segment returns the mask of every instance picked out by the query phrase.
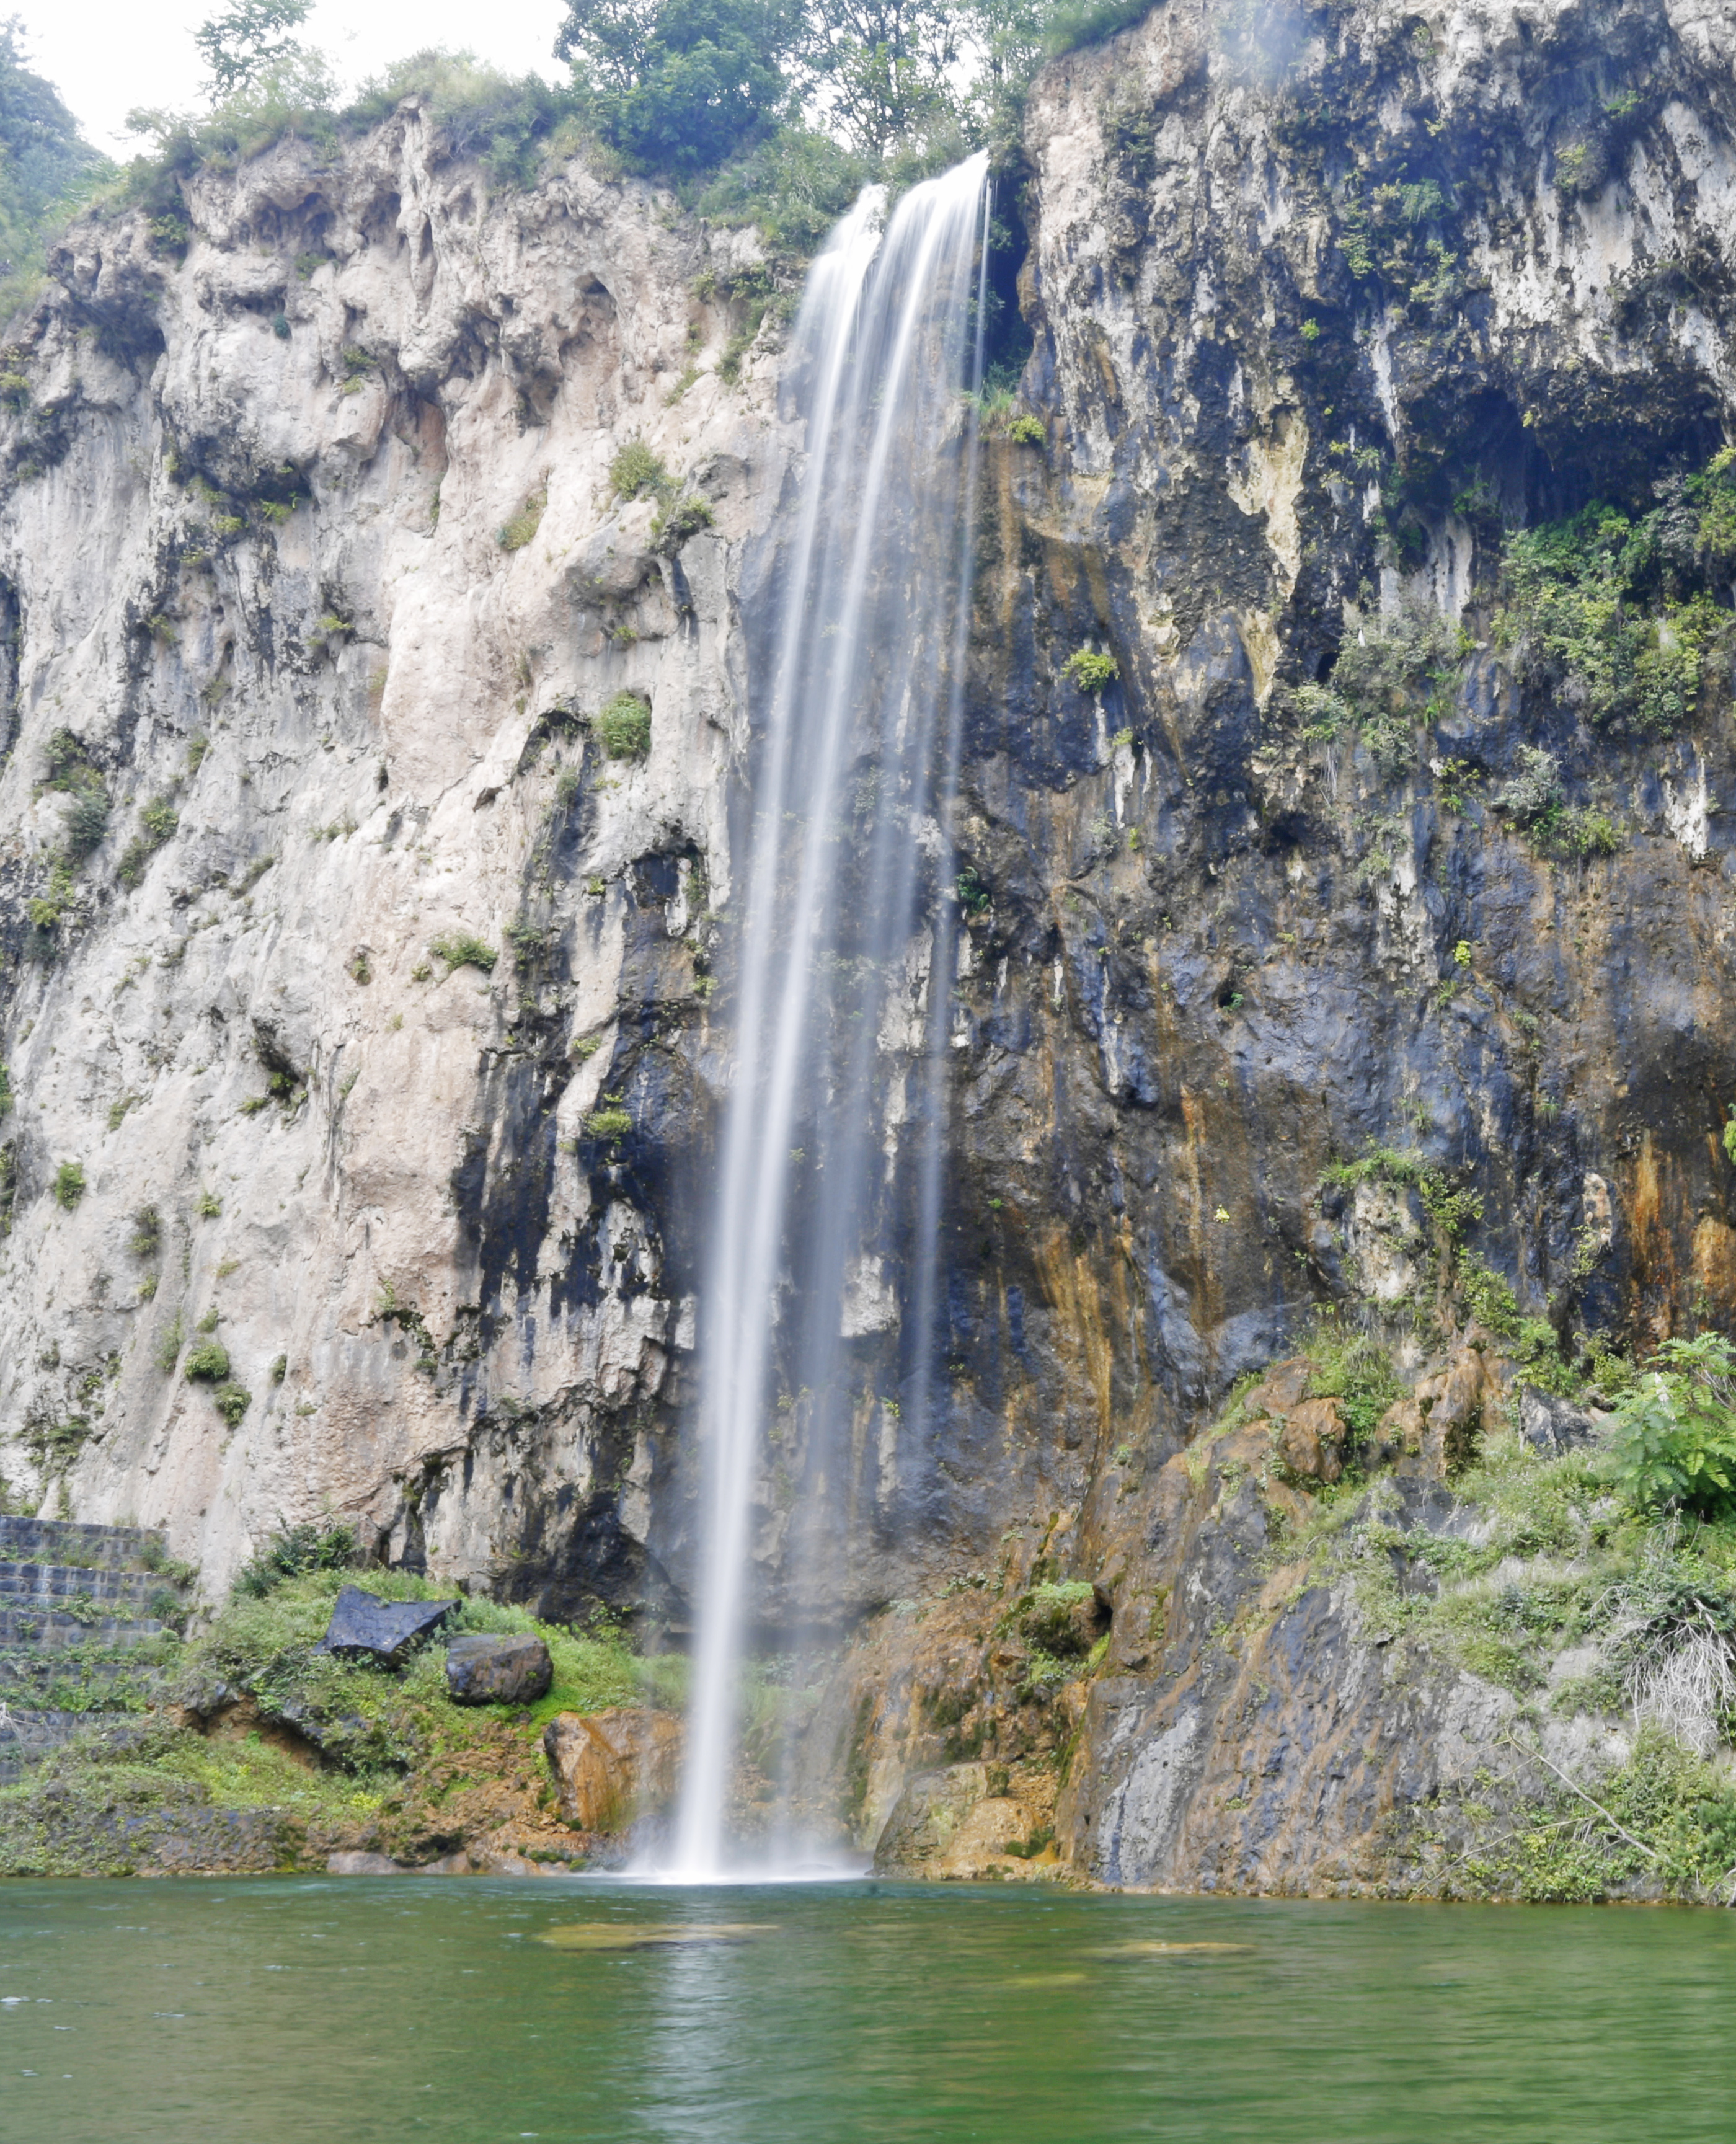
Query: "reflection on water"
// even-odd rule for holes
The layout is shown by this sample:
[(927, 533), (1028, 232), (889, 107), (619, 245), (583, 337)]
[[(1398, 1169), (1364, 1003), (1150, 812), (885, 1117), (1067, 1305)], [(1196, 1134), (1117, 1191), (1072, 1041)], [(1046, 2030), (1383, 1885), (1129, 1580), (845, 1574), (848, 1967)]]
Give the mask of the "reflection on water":
[(577, 1950), (622, 1950), (677, 1944), (690, 1945), (729, 1942), (771, 1932), (771, 1923), (703, 1923), (651, 1924), (594, 1922), (559, 1925), (545, 1931), (539, 1939), (554, 1948)]
[(1736, 2131), (1727, 2020), (1736, 1971), (1736, 1919), (1717, 1913), (1400, 1907), (1082, 1897), (1034, 1888), (836, 1885), (685, 1893), (560, 1881), (293, 1879), (181, 1884), (12, 1883), (0, 1887), (0, 2137), (12, 2144), (372, 2144), (372, 2140), (580, 2140), (591, 2144), (1109, 2144), (1144, 2137), (1229, 2144), (1724, 2144)]

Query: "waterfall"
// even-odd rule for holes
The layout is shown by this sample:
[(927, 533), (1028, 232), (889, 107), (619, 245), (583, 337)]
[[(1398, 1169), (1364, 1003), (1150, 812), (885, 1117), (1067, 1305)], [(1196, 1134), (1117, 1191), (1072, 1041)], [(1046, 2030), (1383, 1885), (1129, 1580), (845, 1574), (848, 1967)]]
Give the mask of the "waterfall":
[[(842, 1480), (850, 1442), (851, 1340), (910, 1322), (896, 1337), (914, 1443), (924, 1434), (933, 1322), (944, 1111), (941, 1079), (957, 923), (948, 820), (957, 771), (977, 440), (975, 396), (981, 375), (988, 160), (982, 154), (906, 193), (887, 222), (882, 189), (869, 189), (813, 265), (793, 333), (791, 374), (806, 419), (806, 464), (777, 570), (766, 691), (755, 710), (751, 836), (732, 894), (735, 1064), (720, 1134), (717, 1184), (702, 1292), (698, 1449), (703, 1475), (687, 1751), (670, 1874), (713, 1880), (740, 1864), (726, 1809), (742, 1740), (744, 1663), (756, 1613), (756, 1529), (778, 1526), (787, 1615), (835, 1590), (850, 1513)], [(779, 1482), (770, 1508), (761, 1502), (776, 1435)]]

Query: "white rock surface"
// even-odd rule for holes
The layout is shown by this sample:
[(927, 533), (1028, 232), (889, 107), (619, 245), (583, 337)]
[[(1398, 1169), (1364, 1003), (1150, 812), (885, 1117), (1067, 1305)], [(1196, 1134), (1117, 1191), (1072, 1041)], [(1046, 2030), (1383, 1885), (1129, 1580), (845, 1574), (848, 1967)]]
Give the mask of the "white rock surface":
[[(12, 1228), (0, 1243), (0, 1470), (14, 1496), (164, 1526), (214, 1586), (275, 1525), (329, 1514), (420, 1533), (433, 1569), (484, 1581), (511, 1551), (502, 1500), (529, 1466), (589, 1488), (598, 1424), (657, 1392), (676, 1326), (648, 1227), (623, 1190), (603, 1219), (595, 1301), (553, 1303), (592, 1200), (575, 1154), (560, 1154), (543, 1236), (484, 1320), (476, 1232), (453, 1174), (468, 1165), (476, 1202), (513, 1163), (495, 1112), (502, 1083), (531, 1061), (571, 1065), (557, 1118), (568, 1150), (608, 1082), (619, 1015), (675, 987), (680, 1017), (703, 1030), (692, 953), (729, 885), (724, 781), (746, 737), (737, 587), (744, 538), (766, 520), (786, 450), (771, 421), (773, 363), (761, 350), (731, 389), (713, 370), (735, 321), (692, 286), (753, 242), (705, 235), (666, 194), (568, 163), (532, 192), (492, 195), (479, 168), (444, 160), (414, 102), (325, 161), (295, 142), (191, 185), (192, 241), (179, 266), (138, 214), (76, 226), (16, 355), (30, 390), (7, 418), (0, 560), (15, 685), (0, 793), (0, 915), (7, 966)], [(30, 931), (29, 902), (49, 896), (64, 799), (42, 791), (47, 740), (62, 727), (80, 739), (113, 800), (109, 831), (48, 934)], [(637, 437), (706, 496), (716, 521), (670, 557), (652, 548), (653, 503), (613, 496), (611, 458)], [(624, 971), (640, 910), (627, 867), (647, 856), (675, 859), (677, 892), (656, 923), (674, 956), (648, 984)], [(652, 742), (644, 762), (604, 760), (581, 722), (624, 687), (650, 696)], [(250, 1405), (233, 1427), (179, 1363), (211, 1317)], [(560, 937), (568, 973), (518, 975), (507, 932), (532, 904)], [(169, 798), (180, 823), (129, 887), (117, 866), (151, 798)], [(492, 975), (429, 954), (453, 932), (499, 949)], [(530, 540), (507, 549), (497, 534), (535, 499), (547, 500)], [(82, 1168), (84, 1195), (65, 1208), (50, 1189), (63, 1160)], [(160, 1252), (130, 1249), (145, 1207), (161, 1218)], [(275, 1066), (294, 1094), (254, 1109)], [(541, 1058), (513, 1057), (529, 1012)]]

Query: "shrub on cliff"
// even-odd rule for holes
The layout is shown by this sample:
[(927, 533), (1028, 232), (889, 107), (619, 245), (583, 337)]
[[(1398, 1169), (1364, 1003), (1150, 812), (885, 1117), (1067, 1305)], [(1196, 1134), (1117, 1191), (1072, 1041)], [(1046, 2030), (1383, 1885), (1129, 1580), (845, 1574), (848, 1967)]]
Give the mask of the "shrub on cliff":
[(1680, 1509), (1708, 1519), (1736, 1516), (1736, 1349), (1721, 1335), (1706, 1333), (1692, 1340), (1669, 1340), (1658, 1351), (1652, 1370), (1622, 1397), (1616, 1407), (1614, 1434), (1605, 1464), (1608, 1478), (1629, 1503), (1643, 1512)]
[(1736, 1856), (1736, 1799), (1728, 1772), (1654, 1729), (1639, 1736), (1626, 1762), (1596, 1781), (1594, 1798), (1564, 1779), (1490, 1846), (1465, 1860), (1465, 1874), (1474, 1890), (1538, 1903), (1587, 1903), (1617, 1894), (1636, 1883), (1658, 1884), (1667, 1897), (1723, 1899)]
[(1620, 828), (1607, 813), (1595, 808), (1568, 806), (1560, 792), (1560, 768), (1554, 755), (1540, 747), (1520, 746), (1516, 774), (1491, 793), (1490, 806), (1523, 828), (1540, 853), (1578, 860), (1617, 853), (1624, 843)]
[(1502, 563), (1502, 603), (1495, 623), (1495, 639), (1522, 682), (1553, 688), (1578, 707), (1592, 723), (1666, 737), (1694, 713), (1713, 653), (1729, 644), (1730, 618), (1716, 599), (1736, 563), (1736, 457), (1726, 449), (1699, 472), (1667, 475), (1653, 487), (1659, 505), (1637, 518), (1598, 502), (1569, 519), (1540, 525), (1509, 538)]
[(430, 941), (430, 950), (448, 965), (449, 973), (463, 965), (473, 965), (484, 973), (491, 972), (499, 957), (497, 950), (471, 933), (454, 932)]
[(503, 551), (513, 552), (528, 546), (539, 529), (547, 504), (546, 484), (534, 493), (527, 496), (518, 512), (497, 531), (497, 542)]
[(359, 1545), (355, 1526), (346, 1523), (327, 1525), (310, 1521), (280, 1529), (239, 1570), (233, 1589), (242, 1598), (262, 1598), (286, 1580), (316, 1571), (350, 1570), (358, 1561)]
[(1330, 678), (1332, 692), (1349, 707), (1373, 757), (1385, 772), (1396, 772), (1409, 766), (1415, 758), (1415, 733), (1420, 722), (1434, 719), (1449, 706), (1459, 667), (1469, 650), (1469, 640), (1455, 623), (1426, 605), (1406, 603), (1393, 612), (1374, 613), (1351, 623)]
[(612, 459), (609, 472), (612, 491), (620, 499), (629, 502), (643, 495), (661, 494), (669, 484), (669, 474), (664, 463), (642, 439), (637, 437), (624, 443)]
[(1075, 651), (1061, 666), (1062, 674), (1069, 678), (1082, 692), (1099, 697), (1118, 676), (1118, 666), (1114, 655), (1084, 648)]
[(600, 710), (595, 719), (595, 730), (607, 755), (612, 759), (635, 759), (643, 757), (650, 748), (652, 712), (647, 701), (637, 692), (623, 692), (617, 694)]

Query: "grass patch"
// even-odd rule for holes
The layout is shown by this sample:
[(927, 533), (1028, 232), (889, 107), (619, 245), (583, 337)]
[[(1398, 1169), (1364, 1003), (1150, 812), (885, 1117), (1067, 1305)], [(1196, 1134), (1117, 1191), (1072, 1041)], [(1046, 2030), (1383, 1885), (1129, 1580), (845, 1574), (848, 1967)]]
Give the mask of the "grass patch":
[(527, 546), (537, 534), (547, 506), (547, 484), (525, 499), (518, 509), (497, 532), (497, 541), (500, 548), (510, 553)]
[[(150, 1868), (157, 1843), (191, 1849), (214, 1864), (241, 1838), (259, 1866), (319, 1866), (334, 1847), (365, 1842), (380, 1850), (427, 1859), (429, 1839), (451, 1835), (455, 1798), (471, 1787), (514, 1786), (530, 1804), (545, 1774), (539, 1744), (542, 1728), (556, 1713), (667, 1702), (680, 1694), (682, 1662), (641, 1660), (612, 1627), (585, 1631), (540, 1623), (522, 1608), (468, 1599), (399, 1675), (316, 1652), (340, 1589), (350, 1581), (386, 1600), (451, 1599), (453, 1589), (408, 1572), (348, 1568), (355, 1541), (346, 1528), (289, 1529), (262, 1550), (207, 1631), (183, 1647), (163, 1641), (162, 1660), (181, 1663), (170, 1694), (191, 1703), (219, 1683), (259, 1709), (256, 1730), (209, 1737), (161, 1715), (120, 1742), (98, 1735), (62, 1750), (0, 1797), (0, 1874), (84, 1874)], [(444, 1645), (457, 1634), (538, 1633), (548, 1645), (555, 1675), (550, 1691), (532, 1708), (456, 1705), (445, 1692)], [(91, 1676), (84, 1709), (112, 1709), (108, 1684)], [(338, 1563), (304, 1569), (307, 1559), (330, 1556)], [(151, 1695), (141, 1685), (128, 1700), (136, 1706)]]
[(464, 965), (474, 966), (486, 974), (491, 972), (498, 957), (498, 950), (472, 934), (461, 932), (449, 934), (431, 942), (429, 950), (447, 964), (449, 973)]
[(1305, 1349), (1315, 1366), (1308, 1384), (1308, 1398), (1334, 1397), (1353, 1442), (1371, 1438), (1386, 1411), (1407, 1390), (1396, 1372), (1386, 1349), (1371, 1337), (1327, 1329), (1316, 1333)]

